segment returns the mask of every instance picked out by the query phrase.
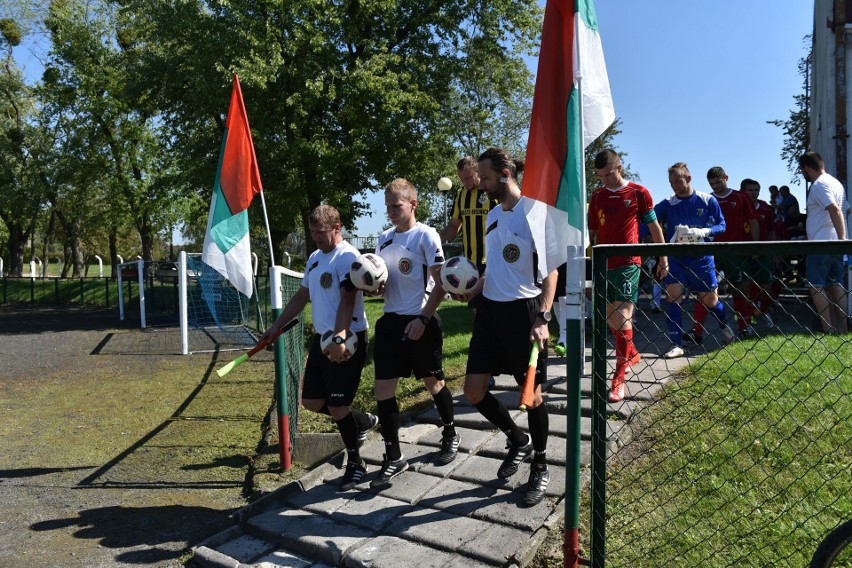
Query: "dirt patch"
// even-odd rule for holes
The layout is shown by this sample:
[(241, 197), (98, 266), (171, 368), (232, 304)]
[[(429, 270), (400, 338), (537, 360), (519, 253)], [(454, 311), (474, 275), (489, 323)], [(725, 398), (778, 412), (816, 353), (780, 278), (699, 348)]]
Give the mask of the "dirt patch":
[(273, 383), (266, 353), (221, 379), (212, 371), (235, 354), (180, 355), (178, 330), (140, 330), (119, 321), (115, 310), (2, 306), (0, 312), (0, 484), (4, 496), (0, 505), (0, 565), (92, 566), (176, 566), (188, 547), (230, 525), (228, 515), (245, 504), (252, 487), (246, 482), (261, 435), (261, 424), (271, 402)]

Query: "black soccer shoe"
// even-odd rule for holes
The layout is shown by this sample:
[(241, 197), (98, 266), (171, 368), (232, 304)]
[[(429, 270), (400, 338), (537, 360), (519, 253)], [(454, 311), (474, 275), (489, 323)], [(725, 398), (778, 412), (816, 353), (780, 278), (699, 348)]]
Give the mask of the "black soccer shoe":
[(357, 439), (359, 448), (363, 445), (367, 438), (369, 432), (377, 427), (379, 423), (379, 419), (377, 416), (370, 413), (365, 413), (369, 420), (369, 426), (365, 429), (359, 430)]
[(362, 460), (356, 461), (349, 461), (347, 464), (340, 488), (341, 491), (347, 491), (353, 489), (361, 480), (367, 472), (366, 463)]
[(527, 489), (523, 499), (523, 504), (530, 507), (539, 503), (544, 498), (549, 480), (549, 471), (546, 464), (533, 464), (531, 468)]
[(528, 459), (533, 454), (533, 447), (531, 442), (531, 438), (527, 435), (527, 443), (522, 446), (514, 446), (508, 440), (506, 446), (508, 453), (497, 472), (498, 477), (505, 479), (510, 477), (516, 473), (520, 464)]
[(388, 486), (393, 479), (408, 469), (409, 465), (404, 456), (402, 456), (398, 459), (393, 461), (389, 460), (385, 454), (381, 469), (377, 477), (370, 482), (370, 487), (373, 488)]
[(436, 460), (436, 465), (446, 465), (453, 461), (457, 456), (460, 439), (460, 434), (456, 434), (451, 437), (443, 436), (441, 444), (441, 449)]

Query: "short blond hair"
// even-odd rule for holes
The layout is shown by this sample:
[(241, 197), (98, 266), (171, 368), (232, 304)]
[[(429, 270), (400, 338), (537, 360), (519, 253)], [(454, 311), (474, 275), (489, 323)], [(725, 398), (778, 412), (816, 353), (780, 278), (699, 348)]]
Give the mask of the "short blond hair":
[(385, 189), (385, 195), (391, 194), (398, 195), (406, 200), (417, 200), (417, 191), (415, 186), (409, 181), (403, 178), (397, 178), (388, 183)]

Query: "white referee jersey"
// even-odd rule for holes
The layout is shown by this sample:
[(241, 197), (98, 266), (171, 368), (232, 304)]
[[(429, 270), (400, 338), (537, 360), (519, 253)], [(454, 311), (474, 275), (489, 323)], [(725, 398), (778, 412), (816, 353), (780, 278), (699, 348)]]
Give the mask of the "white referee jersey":
[(444, 255), (439, 236), (435, 229), (418, 222), (411, 229), (401, 233), (394, 228), (386, 231), (379, 237), (376, 252), (385, 261), (388, 271), (388, 277), (384, 291), (384, 309), (386, 313), (395, 313), (403, 315), (417, 315), (426, 303), (428, 295), (434, 285), (428, 267), (444, 264)]
[[(309, 256), (301, 286), (308, 288), (312, 307), (313, 326), (319, 334), (334, 328), (339, 304), (341, 299), (341, 284), (348, 279), (352, 262), (359, 256), (359, 251), (346, 241), (341, 241), (332, 251), (325, 253), (318, 249)], [(362, 292), (357, 292), (350, 328), (353, 332), (365, 331), (368, 327)]]
[(486, 272), (483, 293), (485, 297), (493, 301), (506, 302), (526, 298), (533, 298), (540, 295), (541, 290), (536, 284), (536, 265), (534, 261), (535, 245), (524, 209), (524, 200), (529, 198), (522, 197), (512, 210), (507, 211), (501, 206), (496, 207), (488, 213), (486, 225)]

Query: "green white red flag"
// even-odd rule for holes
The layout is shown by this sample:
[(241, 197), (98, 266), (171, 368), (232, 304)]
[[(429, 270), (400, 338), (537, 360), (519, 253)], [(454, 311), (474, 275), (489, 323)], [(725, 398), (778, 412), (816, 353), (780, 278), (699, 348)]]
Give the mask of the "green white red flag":
[(584, 157), (584, 149), (604, 132), (615, 119), (615, 115), (597, 22), (592, 0), (549, 0), (546, 7), (522, 189), (522, 193), (535, 201), (528, 201), (527, 213), (539, 253), (539, 271), (542, 278), (567, 261), (567, 246), (585, 243), (586, 223)]
[(249, 236), (248, 208), (254, 195), (261, 192), (262, 188), (257, 161), (238, 77), (234, 75), (232, 93), (213, 191), (203, 250), (202, 260), (229, 280), (242, 294), (251, 297), (253, 289), (252, 282), (252, 263)]

